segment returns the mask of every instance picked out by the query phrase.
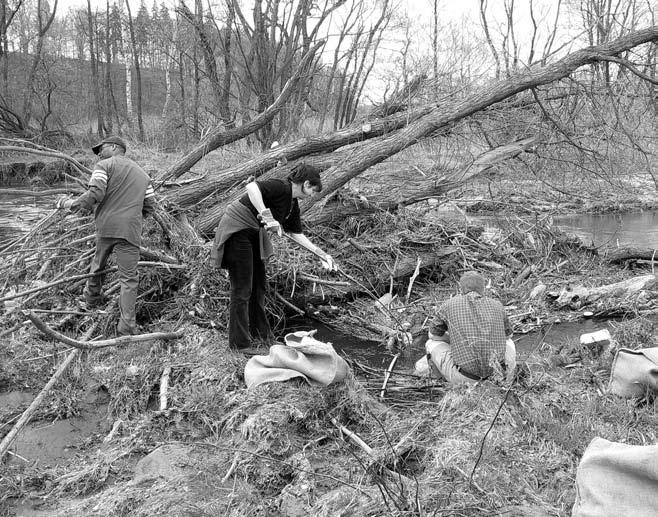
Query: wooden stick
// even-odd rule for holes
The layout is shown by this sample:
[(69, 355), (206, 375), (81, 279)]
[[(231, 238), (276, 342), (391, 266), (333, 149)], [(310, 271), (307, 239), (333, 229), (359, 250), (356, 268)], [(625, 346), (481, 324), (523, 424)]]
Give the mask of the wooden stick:
[(409, 284), (406, 295), (406, 303), (408, 303), (411, 295), (414, 282), (418, 275), (419, 275), (421, 263), (422, 261), (420, 257), (418, 257), (416, 266), (414, 271), (410, 279)]
[(234, 455), (232, 463), (230, 467), (224, 477), (223, 477), (221, 482), (224, 483), (229, 479), (235, 470), (237, 466), (240, 455), (241, 454), (237, 451)]
[(288, 307), (299, 314), (299, 315), (304, 316), (306, 315), (305, 311), (304, 311), (293, 304), (284, 298), (280, 293), (276, 292), (275, 295), (277, 299), (278, 299)]
[(75, 348), (85, 350), (92, 350), (114, 346), (119, 346), (134, 343), (156, 340), (160, 339), (164, 340), (179, 339), (184, 335), (184, 331), (151, 333), (118, 337), (112, 339), (95, 341), (91, 342), (87, 341), (79, 341), (68, 337), (54, 330), (47, 325), (31, 311), (23, 312), (32, 322), (39, 331), (50, 337)]
[(346, 427), (341, 424), (333, 417), (330, 418), (331, 422), (338, 428), (341, 433), (345, 435), (370, 456), (375, 459), (375, 454), (373, 449), (368, 445), (357, 435)]
[(165, 368), (162, 375), (160, 383), (160, 411), (165, 411), (167, 407), (167, 395), (171, 371), (172, 367), (168, 365)]
[(323, 284), (331, 286), (350, 287), (352, 284), (349, 282), (333, 280), (323, 279), (319, 277), (301, 272), (298, 272), (297, 275), (298, 278), (309, 281), (319, 284)]
[(0, 460), (3, 458), (17, 435), (24, 426), (28, 423), (32, 416), (48, 394), (57, 381), (61, 378), (69, 366), (80, 353), (80, 350), (76, 349), (69, 354), (59, 367), (55, 373), (37, 396), (21, 416), (18, 421), (0, 443)]
[[(331, 422), (338, 428), (341, 433), (345, 435), (354, 443), (370, 456), (373, 461), (378, 463), (382, 460), (376, 453), (374, 449), (367, 444), (356, 434), (338, 422), (335, 418), (331, 417)], [(394, 471), (380, 464), (380, 467), (383, 472), (401, 481), (407, 487), (413, 486), (411, 479), (404, 475)]]
[(97, 273), (89, 273), (67, 277), (45, 285), (10, 295), (0, 298), (0, 302), (9, 300), (25, 296), (62, 284), (105, 274), (119, 270), (117, 267), (111, 267)]
[[(58, 188), (56, 189), (52, 189), (40, 191), (25, 190), (17, 189), (2, 189), (3, 194), (7, 195), (16, 196), (22, 196), (41, 197), (55, 195), (70, 194), (73, 190), (69, 188)], [(74, 191), (80, 193), (79, 189)]]
[(397, 353), (393, 358), (388, 368), (385, 373), (384, 381), (380, 393), (380, 398), (383, 399), (385, 395), (387, 385), (391, 375), (391, 373), (401, 353)]
[(7, 330), (0, 333), (0, 338), (2, 338), (13, 333), (14, 332), (18, 330), (24, 325), (26, 321), (23, 321), (18, 323), (11, 328)]

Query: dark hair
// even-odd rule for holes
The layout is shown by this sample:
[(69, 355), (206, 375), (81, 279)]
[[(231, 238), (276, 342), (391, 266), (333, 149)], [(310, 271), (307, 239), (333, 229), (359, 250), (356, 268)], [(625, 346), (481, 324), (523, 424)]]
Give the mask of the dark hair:
[(484, 293), (485, 285), (485, 279), (478, 273), (474, 271), (466, 271), (462, 276), (459, 282), (462, 290), (464, 294), (471, 292), (475, 292), (481, 295)]
[(318, 192), (322, 190), (322, 184), (320, 176), (320, 171), (315, 167), (302, 162), (293, 167), (289, 176), (288, 175), (288, 180), (296, 184), (302, 184), (306, 181), (309, 181), (310, 185), (317, 188)]

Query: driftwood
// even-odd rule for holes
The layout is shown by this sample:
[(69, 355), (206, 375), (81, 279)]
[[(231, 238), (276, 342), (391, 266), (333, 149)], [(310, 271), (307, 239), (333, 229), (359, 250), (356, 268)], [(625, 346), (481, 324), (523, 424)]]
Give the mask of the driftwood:
[(377, 279), (380, 282), (386, 282), (391, 276), (395, 279), (410, 276), (415, 273), (417, 268), (420, 271), (437, 266), (446, 260), (446, 257), (459, 252), (458, 246), (446, 246), (439, 249), (407, 256), (400, 259), (391, 272), (384, 271)]
[(658, 263), (658, 250), (651, 248), (621, 247), (607, 252), (606, 257), (607, 262), (613, 264), (631, 260), (640, 260)]
[[(421, 176), (415, 171), (411, 171), (407, 174), (397, 173), (406, 177), (405, 182), (383, 192), (370, 194), (366, 200), (355, 200), (349, 203), (341, 203), (337, 206), (330, 204), (322, 205), (323, 210), (310, 210), (307, 204), (301, 203), (302, 212), (306, 212), (305, 220), (312, 223), (324, 223), (331, 222), (351, 216), (361, 216), (376, 212), (394, 210), (434, 197), (441, 196), (466, 182), (474, 179), (495, 165), (526, 151), (538, 142), (537, 138), (529, 137), (494, 149), (483, 153), (470, 163), (456, 165), (451, 170), (441, 170), (441, 181), (436, 182), (436, 173), (431, 171), (425, 176)], [(218, 223), (227, 204), (243, 194), (242, 184), (237, 185), (238, 188), (228, 188), (236, 183), (233, 177), (233, 183), (224, 191), (213, 198), (213, 205), (204, 212), (196, 221), (196, 226), (202, 234), (210, 234)], [(323, 171), (333, 168), (348, 166), (357, 146), (328, 154), (304, 157), (303, 161)], [(291, 162), (286, 165), (275, 168), (260, 175), (261, 179), (285, 178), (297, 163)]]
[(174, 332), (162, 332), (124, 336), (106, 340), (88, 341), (81, 341), (73, 339), (56, 331), (48, 326), (32, 311), (28, 311), (23, 314), (30, 319), (37, 329), (45, 335), (56, 340), (78, 349), (87, 350), (92, 350), (116, 346), (120, 346), (137, 343), (156, 340), (169, 340), (182, 338), (184, 334), (182, 330)]
[(570, 306), (572, 308), (578, 308), (601, 301), (618, 303), (631, 302), (634, 304), (641, 303), (646, 303), (652, 299), (658, 298), (658, 277), (650, 274), (637, 277), (616, 283), (598, 287), (589, 288), (582, 286), (569, 287), (562, 290), (555, 302), (558, 307)]

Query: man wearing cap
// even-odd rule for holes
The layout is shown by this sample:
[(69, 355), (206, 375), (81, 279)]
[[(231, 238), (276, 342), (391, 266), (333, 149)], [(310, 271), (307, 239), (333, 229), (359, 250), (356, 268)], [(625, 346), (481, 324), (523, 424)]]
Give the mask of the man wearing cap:
[(430, 327), (429, 338), (425, 345), (428, 358), (446, 380), (452, 384), (474, 383), (485, 379), (493, 373), (492, 363), (504, 363), (508, 381), (512, 379), (516, 365), (516, 352), (514, 343), (511, 338), (512, 330), (509, 320), (500, 301), (484, 296), (485, 279), (475, 271), (469, 271), (463, 274), (459, 282), (461, 293), (449, 299), (441, 305)]
[[(120, 319), (117, 325), (117, 335), (129, 335), (137, 333), (135, 310), (138, 286), (138, 276), (137, 267), (141, 243), (142, 219), (153, 211), (155, 202), (154, 191), (148, 174), (133, 161), (125, 156), (126, 144), (120, 137), (111, 136), (92, 147), (93, 152), (99, 156), (100, 160), (96, 165), (91, 176), (87, 192), (76, 199), (63, 199), (58, 202), (58, 207), (74, 211), (90, 212), (95, 208), (96, 238), (96, 249), (89, 273), (96, 273), (105, 269), (108, 258), (114, 250), (121, 288), (120, 299)], [(102, 304), (104, 300), (102, 293), (103, 274), (88, 279), (83, 295), (89, 308)]]

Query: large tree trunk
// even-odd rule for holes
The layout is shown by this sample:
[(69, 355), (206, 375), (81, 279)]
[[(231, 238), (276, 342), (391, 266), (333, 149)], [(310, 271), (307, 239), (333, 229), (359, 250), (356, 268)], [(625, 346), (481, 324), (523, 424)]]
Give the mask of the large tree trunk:
[(380, 140), (366, 143), (356, 148), (352, 160), (326, 171), (322, 196), (327, 196), (370, 167), (407, 148), (425, 137), (448, 128), (454, 123), (523, 91), (561, 79), (568, 76), (581, 66), (600, 61), (642, 44), (658, 40), (658, 25), (634, 32), (603, 45), (590, 47), (575, 52), (552, 64), (532, 67), (525, 73), (503, 80), (496, 81), (491, 85), (466, 97), (456, 104), (439, 106), (423, 117), (404, 128)]
[(432, 111), (433, 106), (428, 106), (407, 112), (399, 113), (390, 117), (365, 123), (360, 126), (351, 126), (328, 134), (300, 139), (290, 144), (280, 146), (246, 162), (222, 171), (208, 178), (201, 184), (197, 184), (179, 189), (170, 196), (171, 201), (178, 204), (182, 207), (188, 207), (194, 205), (203, 199), (216, 192), (221, 192), (229, 188), (237, 182), (242, 181), (250, 176), (259, 176), (276, 166), (279, 161), (290, 161), (318, 153), (329, 153), (347, 145), (382, 136), (407, 125), (410, 120), (415, 120)]
[[(409, 147), (420, 140), (437, 132), (445, 132), (457, 122), (521, 92), (564, 78), (582, 66), (605, 59), (647, 42), (658, 41), (658, 25), (631, 33), (605, 44), (580, 50), (544, 67), (534, 66), (525, 73), (503, 80), (499, 80), (454, 104), (422, 107), (384, 119), (370, 121), (357, 128), (348, 128), (326, 135), (305, 139), (271, 150), (256, 158), (216, 174), (200, 183), (178, 189), (169, 196), (170, 200), (184, 207), (189, 207), (217, 192), (222, 192), (253, 175), (258, 176), (275, 167), (278, 161), (285, 158), (289, 161), (313, 154), (331, 152), (343, 146), (364, 140), (368, 141), (351, 147), (349, 158), (333, 166), (324, 173), (322, 197), (328, 196), (370, 167)], [(224, 205), (217, 205), (202, 215), (196, 222), (197, 230), (203, 234), (210, 234), (217, 224), (224, 210)], [(312, 219), (318, 217), (317, 203), (305, 217)]]

